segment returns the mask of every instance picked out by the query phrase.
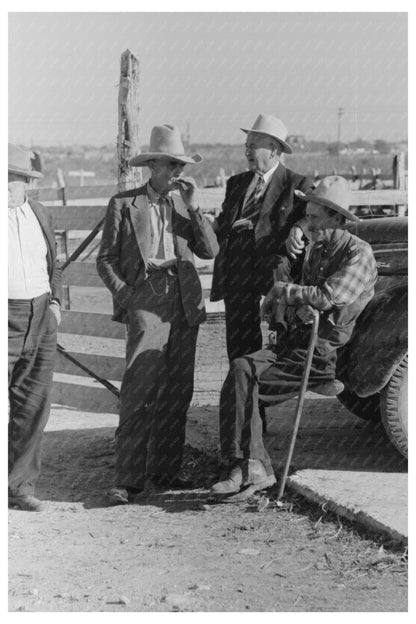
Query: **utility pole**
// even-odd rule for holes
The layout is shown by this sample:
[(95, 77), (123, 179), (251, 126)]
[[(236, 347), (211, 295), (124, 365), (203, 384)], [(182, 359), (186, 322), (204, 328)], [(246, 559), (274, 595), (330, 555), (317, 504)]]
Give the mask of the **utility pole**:
[(339, 155), (341, 139), (341, 121), (344, 114), (344, 108), (340, 107), (337, 110), (338, 121), (337, 140), (337, 154)]

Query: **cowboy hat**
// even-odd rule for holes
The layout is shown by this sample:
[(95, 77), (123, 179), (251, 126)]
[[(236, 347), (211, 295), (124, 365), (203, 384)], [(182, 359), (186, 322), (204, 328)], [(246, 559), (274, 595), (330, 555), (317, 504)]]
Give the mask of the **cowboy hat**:
[(8, 146), (8, 172), (26, 177), (37, 178), (43, 177), (42, 173), (32, 169), (31, 157), (32, 153), (13, 144), (9, 143)]
[(151, 134), (149, 150), (134, 157), (129, 160), (129, 165), (133, 167), (146, 166), (149, 160), (167, 158), (172, 159), (184, 164), (193, 164), (202, 162), (202, 157), (198, 154), (191, 156), (185, 155), (184, 148), (179, 130), (176, 126), (166, 124), (153, 127)]
[(244, 133), (256, 133), (269, 135), (274, 138), (282, 145), (283, 151), (290, 154), (293, 153), (291, 146), (286, 142), (287, 130), (285, 126), (281, 120), (271, 115), (260, 114), (255, 121), (251, 129), (240, 128)]
[(304, 201), (313, 203), (327, 207), (341, 214), (347, 219), (357, 222), (359, 221), (358, 217), (349, 211), (350, 199), (351, 193), (349, 185), (346, 179), (336, 175), (323, 178), (315, 189), (310, 193), (306, 194), (299, 190), (295, 190), (295, 195)]

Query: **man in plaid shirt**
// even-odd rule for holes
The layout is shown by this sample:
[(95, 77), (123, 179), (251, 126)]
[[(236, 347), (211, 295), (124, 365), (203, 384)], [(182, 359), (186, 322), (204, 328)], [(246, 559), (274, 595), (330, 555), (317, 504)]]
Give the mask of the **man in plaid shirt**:
[(358, 317), (374, 295), (374, 287), (377, 277), (376, 262), (370, 245), (344, 229), (345, 220), (359, 221), (348, 209), (350, 193), (347, 181), (340, 176), (327, 176), (308, 196), (298, 191), (298, 195), (307, 202), (305, 219), (297, 223), (311, 241), (305, 257), (301, 285), (277, 281), (264, 300), (262, 308), (263, 319), (272, 320), (277, 306), (285, 305), (288, 328), (286, 333), (279, 335), (276, 344), (268, 348), (234, 360), (222, 389), (220, 404), (220, 432), (222, 456), (231, 464), (228, 478), (213, 485), (211, 494), (223, 496), (237, 493), (252, 485), (258, 490), (273, 485), (276, 481), (269, 456), (263, 445), (261, 420), (258, 407), (259, 399), (266, 404), (279, 403), (298, 394), (308, 350), (310, 327), (316, 309), (320, 312), (318, 338), (313, 357), (308, 387), (313, 391), (332, 396), (342, 391), (344, 385), (335, 378), (337, 350), (349, 341)]

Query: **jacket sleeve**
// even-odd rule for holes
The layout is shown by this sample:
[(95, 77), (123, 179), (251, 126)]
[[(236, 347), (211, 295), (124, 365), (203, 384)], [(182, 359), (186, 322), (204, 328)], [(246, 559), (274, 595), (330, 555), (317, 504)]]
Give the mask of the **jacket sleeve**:
[(122, 235), (122, 215), (119, 201), (112, 197), (108, 206), (104, 224), (101, 242), (96, 264), (98, 273), (101, 278), (114, 297), (122, 307), (126, 307), (128, 302), (134, 293), (134, 288), (126, 283), (120, 268), (121, 241)]
[(211, 225), (204, 215), (202, 215), (199, 209), (195, 212), (189, 211), (190, 220), (192, 229), (192, 240), (188, 241), (192, 252), (200, 258), (205, 259), (212, 259), (218, 254), (219, 248), (216, 235)]
[(52, 237), (55, 242), (52, 250), (52, 273), (50, 277), (51, 298), (59, 301), (60, 305), (62, 305), (63, 298), (62, 279), (62, 273), (61, 266), (57, 259), (57, 245), (54, 233), (55, 233), (54, 225), (52, 219), (50, 219), (50, 226), (52, 234)]

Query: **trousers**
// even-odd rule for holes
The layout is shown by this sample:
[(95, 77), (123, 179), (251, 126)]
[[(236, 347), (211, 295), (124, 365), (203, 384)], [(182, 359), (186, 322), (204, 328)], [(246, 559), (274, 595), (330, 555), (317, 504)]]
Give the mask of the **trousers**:
[[(236, 459), (257, 459), (262, 462), (268, 475), (273, 473), (271, 461), (263, 442), (262, 421), (259, 409), (259, 402), (264, 405), (276, 403), (292, 398), (298, 394), (306, 359), (310, 332), (310, 326), (297, 329), (285, 336), (272, 348), (262, 350), (234, 360), (231, 364), (230, 369), (222, 388), (220, 398), (220, 431), (221, 451), (223, 458), (232, 461)], [(308, 385), (312, 385), (335, 379), (336, 357), (336, 345), (323, 338), (318, 338), (314, 353)]]
[(57, 330), (57, 323), (49, 308), (49, 293), (30, 300), (8, 300), (8, 384), (9, 406), (8, 445), (8, 484), (10, 493), (16, 495), (32, 495), (41, 468), (41, 442), (43, 432), (49, 418), (52, 380), (56, 354)]
[(119, 425), (116, 431), (115, 485), (142, 489), (146, 475), (166, 479), (174, 477), (181, 468), (185, 441), (186, 416), (193, 394), (193, 383), (198, 325), (189, 327), (184, 314), (177, 277), (160, 272), (160, 277), (147, 281), (129, 304), (126, 351), (126, 366), (120, 393), (120, 412)]

